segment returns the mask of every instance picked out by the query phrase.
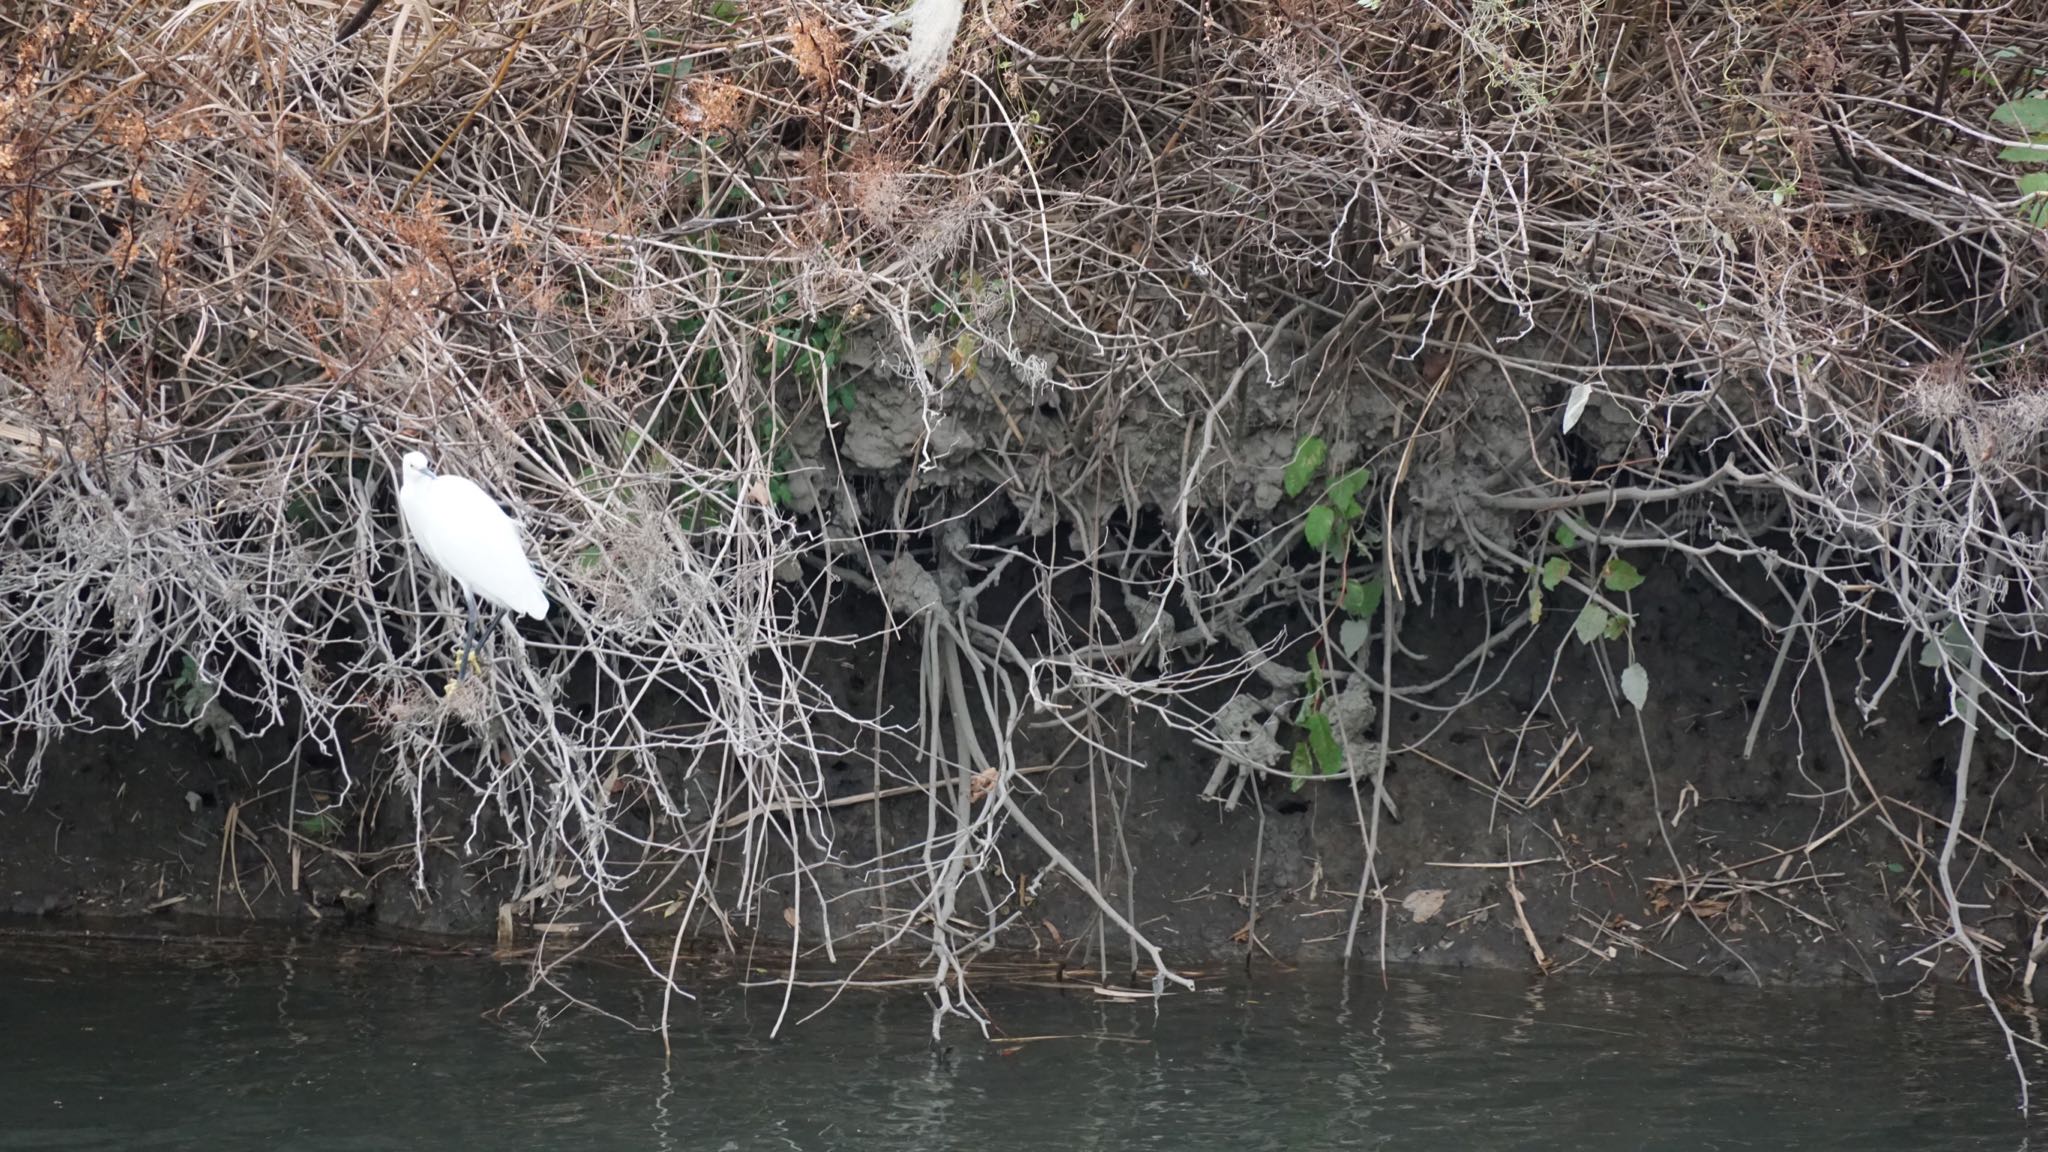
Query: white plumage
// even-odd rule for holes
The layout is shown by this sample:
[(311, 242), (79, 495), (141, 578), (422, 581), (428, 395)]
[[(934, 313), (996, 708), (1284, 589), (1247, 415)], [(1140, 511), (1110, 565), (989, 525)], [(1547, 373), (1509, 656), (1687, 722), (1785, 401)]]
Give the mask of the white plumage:
[(468, 600), (472, 629), (475, 625), (475, 595), (503, 608), (538, 619), (546, 617), (549, 605), (540, 580), (527, 559), (514, 523), (488, 495), (466, 477), (436, 475), (423, 454), (415, 451), (404, 455), (398, 504), (411, 536), (428, 558), (461, 586)]

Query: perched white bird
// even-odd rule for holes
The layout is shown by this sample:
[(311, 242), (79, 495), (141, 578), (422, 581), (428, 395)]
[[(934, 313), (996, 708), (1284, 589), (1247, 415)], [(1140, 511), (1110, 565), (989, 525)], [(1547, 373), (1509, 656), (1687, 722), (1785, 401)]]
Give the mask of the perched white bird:
[(516, 526), (496, 502), (471, 481), (462, 477), (437, 475), (423, 454), (416, 451), (404, 455), (398, 501), (402, 516), (415, 542), (431, 561), (463, 587), (467, 609), (467, 629), (458, 680), (473, 662), (483, 637), (475, 599), (479, 595), (500, 608), (542, 619), (550, 607), (541, 583), (525, 555)]

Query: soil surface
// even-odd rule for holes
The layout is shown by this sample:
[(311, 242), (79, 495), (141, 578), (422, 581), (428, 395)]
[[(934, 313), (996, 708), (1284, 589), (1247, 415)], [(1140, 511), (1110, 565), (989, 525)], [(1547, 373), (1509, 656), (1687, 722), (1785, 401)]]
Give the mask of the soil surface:
[[(1567, 613), (1553, 612), (1502, 675), (1492, 660), (1466, 707), (1437, 712), (1475, 690), (1468, 676), (1393, 707), (1394, 745), (1426, 740), (1391, 759), (1387, 784), (1399, 816), (1381, 819), (1380, 889), (1363, 902), (1353, 948), (1368, 962), (1574, 972), (1679, 971), (1761, 982), (1902, 981), (1925, 974), (1913, 953), (1930, 943), (1931, 867), (1951, 801), (1957, 726), (1916, 661), (1867, 720), (1847, 700), (1890, 668), (1899, 638), (1870, 635), (1860, 660), (1842, 644), (1824, 667), (1853, 764), (1837, 751), (1821, 670), (1796, 651), (1765, 701), (1776, 649), (1763, 629), (1702, 580), (1676, 567), (1646, 569), (1634, 650), (1652, 678), (1642, 724), (1613, 685), (1623, 646), (1578, 644)], [(517, 896), (469, 826), (469, 793), (455, 781), (426, 782), (424, 882), (417, 882), (412, 806), (404, 796), (253, 742), (228, 759), (206, 734), (169, 728), (68, 739), (51, 752), (36, 794), (0, 797), (0, 909), (47, 924), (142, 920), (166, 928), (291, 922), (489, 939), (500, 932), (500, 906)], [(1362, 860), (1361, 800), (1346, 783), (1261, 778), (1232, 805), (1202, 796), (1216, 757), (1147, 712), (1101, 715), (1105, 743), (1143, 766), (1091, 763), (1060, 725), (1029, 727), (1015, 758), (1040, 792), (1024, 809), (1178, 963), (1290, 964), (1338, 959), (1350, 937)], [(1978, 925), (1992, 946), (2022, 957), (2030, 925), (2017, 922), (2008, 858), (2030, 868), (2044, 801), (2039, 782), (2005, 772), (2009, 757), (1982, 741), (1958, 867), (1965, 904), (1986, 906)], [(1013, 827), (986, 882), (1012, 920), (995, 947), (1085, 969), (1132, 970), (1133, 949), (1072, 883), (1046, 870), (1047, 856)], [(830, 924), (842, 961), (874, 944), (859, 928), (878, 912), (866, 868), (823, 866), (794, 908), (795, 881), (771, 882), (754, 923), (706, 918), (706, 949), (786, 946), (796, 919), (814, 956), (820, 922)], [(1434, 679), (1524, 605), (1445, 583), (1410, 607), (1402, 642), (1424, 660), (1396, 660), (1397, 683)], [(826, 672), (825, 683), (849, 709), (871, 711), (878, 693), (890, 721), (915, 719), (917, 667), (901, 646), (856, 650)], [(835, 860), (860, 862), (917, 842), (926, 807), (914, 794), (827, 809)], [(824, 769), (834, 797), (861, 797), (877, 785), (872, 759), (851, 755)], [(349, 818), (287, 837), (286, 813), (339, 794)], [(665, 940), (674, 922), (646, 911), (632, 918)], [(535, 917), (522, 908), (511, 939), (530, 944)], [(1742, 750), (1757, 708), (1766, 710), (1752, 757)], [(854, 625), (873, 604), (848, 604), (833, 625)]]

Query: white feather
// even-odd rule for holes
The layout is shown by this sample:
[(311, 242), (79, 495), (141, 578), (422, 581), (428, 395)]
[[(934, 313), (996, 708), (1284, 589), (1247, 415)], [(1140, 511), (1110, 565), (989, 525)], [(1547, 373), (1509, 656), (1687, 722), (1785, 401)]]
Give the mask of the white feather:
[(397, 496), (401, 512), (412, 537), (429, 559), (470, 592), (504, 609), (543, 619), (550, 607), (540, 580), (525, 556), (516, 525), (488, 495), (467, 478), (432, 474), (420, 453), (408, 453), (404, 462), (404, 478)]
[(914, 99), (921, 99), (943, 71), (957, 35), (963, 12), (963, 0), (914, 0), (906, 10), (885, 20), (884, 27), (909, 24), (908, 42), (903, 52), (890, 61), (902, 72)]

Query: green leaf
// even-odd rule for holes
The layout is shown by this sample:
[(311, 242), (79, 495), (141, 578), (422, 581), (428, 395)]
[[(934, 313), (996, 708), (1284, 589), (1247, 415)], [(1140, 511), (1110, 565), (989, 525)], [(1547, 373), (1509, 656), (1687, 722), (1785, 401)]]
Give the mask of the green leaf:
[(1290, 498), (1298, 496), (1304, 491), (1323, 464), (1327, 455), (1327, 444), (1319, 437), (1312, 436), (1302, 439), (1292, 460), (1283, 473), (1283, 488)]
[(2029, 144), (2006, 146), (1999, 154), (1999, 159), (2011, 162), (2024, 163), (2048, 163), (2048, 137), (2042, 137)]
[(1365, 582), (1346, 582), (1341, 601), (1343, 609), (1352, 616), (1361, 620), (1368, 619), (1376, 613), (1383, 599), (1384, 591), (1382, 580), (1377, 577)]
[(1622, 593), (1634, 590), (1644, 582), (1644, 578), (1636, 568), (1627, 561), (1618, 557), (1610, 557), (1603, 569), (1602, 578), (1604, 586), (1610, 591)]
[(1304, 524), (1304, 536), (1308, 543), (1319, 550), (1326, 550), (1336, 521), (1336, 511), (1326, 504), (1318, 504), (1308, 512)]
[(1317, 711), (1309, 716), (1307, 725), (1308, 743), (1315, 760), (1323, 775), (1341, 775), (1344, 770), (1342, 751), (1336, 740), (1330, 720), (1323, 712)]
[(1893, 874), (1899, 874), (1905, 872), (1903, 865), (1895, 861), (1887, 862), (1886, 867), (1889, 872)]
[(1370, 480), (1370, 469), (1359, 468), (1347, 473), (1332, 484), (1327, 493), (1327, 500), (1348, 519), (1356, 519), (1364, 514), (1364, 509), (1356, 502), (1356, 496)]
[(1548, 559), (1542, 567), (1540, 579), (1544, 590), (1555, 590), (1570, 572), (1571, 564), (1565, 557), (1555, 556)]
[(300, 819), (299, 826), (300, 833), (307, 838), (322, 841), (333, 840), (342, 830), (341, 824), (332, 817), (325, 814), (316, 814)]
[(1967, 659), (1970, 651), (1970, 637), (1959, 621), (1951, 621), (1938, 637), (1928, 640), (1921, 651), (1919, 662), (1923, 667), (1934, 668), (1943, 665), (1945, 652), (1948, 660), (1961, 664)]
[(1543, 589), (1538, 585), (1532, 584), (1529, 589), (1529, 619), (1532, 626), (1540, 624), (1542, 619), (1544, 608)]
[(2035, 172), (2019, 177), (2016, 182), (2021, 193), (2033, 196), (2033, 200), (2023, 206), (2023, 217), (2036, 227), (2048, 228), (2048, 172)]
[(1320, 695), (1324, 680), (1323, 670), (1317, 647), (1311, 647), (1308, 653), (1309, 674), (1307, 680), (1307, 690), (1308, 698), (1304, 701), (1302, 716), (1305, 717), (1313, 711), (1315, 698)]
[(1647, 671), (1639, 664), (1631, 663), (1620, 675), (1620, 685), (1623, 695), (1637, 711), (1642, 711), (1648, 698), (1649, 682)]
[(1553, 538), (1559, 547), (1570, 549), (1576, 545), (1577, 539), (1574, 531), (1569, 524), (1560, 522), (1556, 527), (1553, 534)]
[(2014, 127), (2031, 136), (2038, 133), (2048, 133), (2048, 98), (2035, 97), (2011, 101), (2000, 106), (1991, 113), (1991, 120)]
[(1340, 647), (1346, 654), (1355, 657), (1361, 650), (1370, 636), (1370, 624), (1361, 619), (1343, 621), (1339, 629), (1339, 639)]
[(1604, 639), (1611, 640), (1619, 640), (1625, 633), (1628, 626), (1627, 618), (1620, 616), (1611, 616), (1602, 634)]
[(587, 570), (596, 570), (602, 562), (602, 553), (597, 545), (589, 545), (580, 553), (579, 562), (582, 567)]
[(1574, 624), (1574, 632), (1578, 640), (1583, 644), (1588, 644), (1601, 636), (1612, 618), (1606, 609), (1594, 602), (1588, 602), (1581, 610)]
[(1290, 784), (1290, 791), (1298, 792), (1313, 773), (1313, 763), (1311, 751), (1305, 743), (1297, 742), (1293, 749), (1290, 764), (1290, 771), (1293, 778)]

